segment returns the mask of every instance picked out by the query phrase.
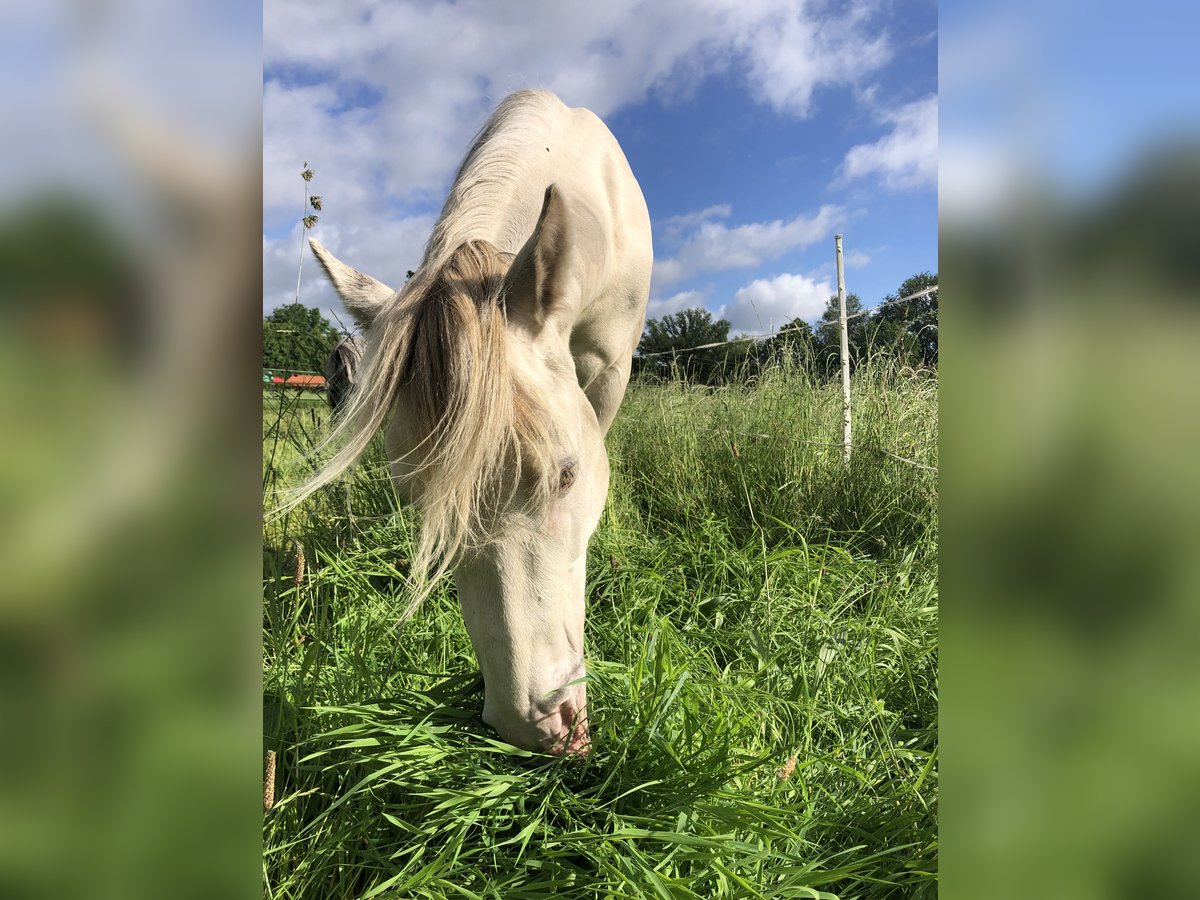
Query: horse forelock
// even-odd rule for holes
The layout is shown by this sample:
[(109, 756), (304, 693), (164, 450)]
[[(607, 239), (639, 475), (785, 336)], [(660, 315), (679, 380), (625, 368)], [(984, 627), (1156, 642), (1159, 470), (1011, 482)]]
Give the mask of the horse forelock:
[[(513, 512), (539, 515), (549, 496), (549, 470), (553, 468), (553, 435), (545, 406), (510, 364), (503, 280), (511, 260), (484, 240), (467, 241), (399, 303), (386, 311), (372, 328), (365, 363), (363, 399), (395, 409), (408, 448), (396, 468), (421, 514), (421, 530), (413, 573), (443, 573), (460, 555), (496, 539)], [(413, 607), (426, 592), (418, 591)]]

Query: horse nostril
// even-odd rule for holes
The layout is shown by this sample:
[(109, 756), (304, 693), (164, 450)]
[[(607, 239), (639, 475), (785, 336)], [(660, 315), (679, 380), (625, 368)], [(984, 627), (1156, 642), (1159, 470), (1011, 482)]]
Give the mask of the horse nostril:
[(562, 701), (551, 716), (553, 740), (549, 751), (555, 755), (586, 756), (590, 745), (590, 737), (586, 714), (582, 705), (577, 705), (573, 697)]
[(591, 752), (591, 742), (589, 730), (586, 725), (580, 725), (572, 728), (559, 737), (550, 750), (551, 754), (557, 756), (567, 756), (582, 759), (586, 758)]
[(589, 729), (585, 725), (575, 730), (572, 735), (567, 747), (567, 753), (582, 759), (588, 757), (590, 754), (592, 747)]

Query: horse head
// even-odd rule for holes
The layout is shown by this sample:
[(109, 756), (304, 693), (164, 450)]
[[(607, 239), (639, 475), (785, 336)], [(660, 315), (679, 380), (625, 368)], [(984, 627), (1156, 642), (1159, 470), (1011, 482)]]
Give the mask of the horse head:
[(393, 477), (401, 497), (421, 510), (421, 536), (415, 571), (452, 571), (464, 618), (485, 682), (484, 720), (513, 745), (557, 753), (585, 753), (588, 745), (584, 651), (586, 549), (603, 509), (610, 475), (601, 425), (577, 378), (569, 340), (591, 254), (584, 252), (590, 226), (552, 186), (546, 190), (536, 226), (517, 254), (502, 253), (485, 240), (467, 240), (442, 257), (428, 260), (398, 292), (336, 260), (314, 240), (313, 249), (349, 311), (366, 330), (363, 372), (344, 412), (344, 422), (367, 440), (390, 414), (386, 443)]

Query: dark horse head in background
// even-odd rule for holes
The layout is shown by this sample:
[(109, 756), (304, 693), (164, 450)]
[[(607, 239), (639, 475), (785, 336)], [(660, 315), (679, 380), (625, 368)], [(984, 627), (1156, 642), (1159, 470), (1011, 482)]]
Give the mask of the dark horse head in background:
[(363, 345), (360, 339), (352, 335), (347, 335), (334, 346), (327, 359), (325, 367), (327, 391), (327, 398), (334, 415), (338, 414), (343, 407), (355, 382), (356, 371), (362, 359)]

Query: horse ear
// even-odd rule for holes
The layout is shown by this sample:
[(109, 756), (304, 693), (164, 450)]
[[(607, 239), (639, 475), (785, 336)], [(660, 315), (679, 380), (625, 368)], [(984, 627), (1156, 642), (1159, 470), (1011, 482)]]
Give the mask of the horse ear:
[(549, 312), (562, 303), (566, 294), (568, 244), (571, 237), (567, 211), (561, 192), (552, 183), (545, 191), (541, 212), (533, 232), (514, 260), (508, 276), (509, 313), (528, 313), (537, 325), (541, 325)]
[(395, 293), (393, 289), (369, 276), (344, 264), (333, 256), (316, 240), (310, 237), (309, 243), (318, 261), (322, 266), (349, 313), (362, 328), (369, 328), (382, 306)]

